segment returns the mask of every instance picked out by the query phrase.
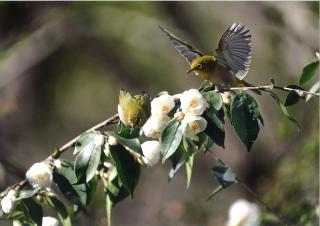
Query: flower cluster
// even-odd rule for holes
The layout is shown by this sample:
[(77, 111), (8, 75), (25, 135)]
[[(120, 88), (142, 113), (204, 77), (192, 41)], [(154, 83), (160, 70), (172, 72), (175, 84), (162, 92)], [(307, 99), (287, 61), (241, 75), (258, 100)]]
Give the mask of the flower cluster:
[[(190, 138), (203, 131), (204, 131), (207, 125), (207, 121), (201, 116), (208, 107), (208, 104), (199, 91), (195, 89), (191, 89), (186, 91), (181, 94), (175, 95), (176, 98), (180, 99), (181, 105), (180, 110), (176, 113), (174, 117), (181, 122), (180, 129), (184, 136)], [(166, 125), (171, 118), (167, 115), (174, 109), (175, 105), (174, 97), (167, 94), (165, 94), (153, 99), (151, 103), (151, 116), (146, 122), (143, 127), (143, 131), (146, 137), (156, 139), (160, 138), (162, 130)], [(153, 166), (159, 161), (160, 157), (160, 145), (158, 141), (146, 141), (142, 146), (142, 150), (145, 157), (145, 161), (148, 165)]]
[(180, 95), (181, 107), (181, 111), (176, 114), (177, 119), (182, 121), (181, 122), (181, 130), (184, 136), (187, 137), (191, 138), (201, 132), (205, 130), (207, 125), (207, 121), (201, 116), (208, 107), (208, 103), (207, 102), (198, 90), (194, 89), (191, 89), (184, 92)]

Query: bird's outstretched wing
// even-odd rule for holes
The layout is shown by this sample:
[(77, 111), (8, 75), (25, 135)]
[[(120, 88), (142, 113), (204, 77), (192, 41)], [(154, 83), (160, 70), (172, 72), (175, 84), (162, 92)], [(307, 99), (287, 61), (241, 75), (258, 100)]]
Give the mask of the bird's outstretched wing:
[(192, 62), (196, 57), (203, 56), (203, 54), (198, 50), (194, 48), (190, 45), (183, 41), (167, 30), (159, 26), (160, 29), (166, 34), (173, 45), (178, 51), (187, 61), (190, 65)]
[(217, 63), (222, 66), (226, 68), (237, 77), (237, 78), (241, 80), (247, 75), (251, 61), (251, 35), (249, 30), (244, 26), (240, 24), (234, 23), (227, 29), (220, 39), (217, 51)]

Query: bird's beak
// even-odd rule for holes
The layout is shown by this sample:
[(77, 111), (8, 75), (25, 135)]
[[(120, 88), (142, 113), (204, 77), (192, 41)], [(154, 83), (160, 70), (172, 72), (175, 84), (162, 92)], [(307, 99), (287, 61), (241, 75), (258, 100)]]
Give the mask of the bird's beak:
[(197, 69), (197, 67), (193, 68), (192, 68), (185, 73), (188, 74), (193, 71)]

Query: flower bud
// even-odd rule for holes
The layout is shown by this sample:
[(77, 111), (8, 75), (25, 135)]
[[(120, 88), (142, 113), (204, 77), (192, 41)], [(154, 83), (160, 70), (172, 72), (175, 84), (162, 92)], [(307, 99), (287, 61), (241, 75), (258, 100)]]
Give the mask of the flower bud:
[(182, 121), (184, 119), (185, 115), (185, 113), (181, 111), (180, 112), (176, 112), (174, 116), (174, 118), (175, 118), (180, 121)]
[(14, 190), (10, 190), (7, 195), (2, 198), (1, 201), (1, 207), (4, 213), (7, 214), (11, 213), (14, 210), (15, 206), (16, 192)]
[(151, 103), (151, 111), (152, 115), (163, 116), (167, 114), (175, 107), (175, 103), (173, 97), (167, 94), (165, 94), (153, 99)]
[(53, 165), (57, 168), (61, 168), (62, 167), (62, 163), (61, 160), (57, 159), (55, 159), (53, 163)]
[(96, 146), (102, 146), (104, 143), (105, 138), (104, 137), (102, 134), (98, 134), (95, 136), (94, 143)]
[(152, 167), (158, 163), (160, 159), (160, 149), (161, 151), (160, 143), (157, 141), (145, 141), (141, 146), (144, 157), (144, 159), (145, 163)]
[(229, 218), (227, 223), (226, 226), (259, 226), (260, 224), (260, 211), (259, 207), (255, 204), (242, 199), (241, 199), (239, 200), (238, 200), (232, 204), (229, 210)]
[(47, 216), (48, 217), (43, 217), (42, 220), (42, 226), (59, 226), (59, 221), (57, 219), (53, 217)]
[(181, 127), (182, 132), (185, 137), (191, 138), (201, 132), (205, 130), (207, 125), (207, 122), (203, 117), (199, 116), (191, 115), (187, 115), (182, 121), (181, 125), (180, 129)]
[(108, 144), (112, 146), (118, 145), (117, 144), (117, 139), (113, 136), (109, 136), (108, 139)]
[(205, 110), (207, 109), (208, 105), (207, 101), (204, 99), (200, 92), (196, 89), (191, 89), (184, 92), (183, 93), (180, 99), (182, 111), (186, 113), (186, 114), (195, 115), (202, 115)]
[(52, 182), (52, 171), (46, 163), (40, 162), (41, 163), (36, 163), (33, 165), (31, 167), (26, 173), (26, 177), (29, 182), (32, 186), (34, 188), (38, 188), (50, 190)]
[(146, 136), (152, 138), (159, 138), (162, 130), (170, 119), (167, 115), (161, 116), (156, 115), (152, 115), (143, 126), (143, 131), (145, 135)]
[(230, 104), (232, 101), (234, 97), (231, 92), (223, 92), (225, 93), (221, 93), (222, 99), (223, 99), (223, 103), (228, 104)]

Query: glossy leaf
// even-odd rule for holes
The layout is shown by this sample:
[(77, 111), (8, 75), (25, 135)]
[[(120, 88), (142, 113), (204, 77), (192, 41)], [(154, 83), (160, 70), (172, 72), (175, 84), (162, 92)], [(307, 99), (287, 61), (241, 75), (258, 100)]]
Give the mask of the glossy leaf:
[(262, 117), (261, 117), (258, 105), (254, 98), (248, 94), (244, 92), (242, 92), (235, 97), (231, 105), (230, 113), (231, 117), (231, 122), (237, 133), (242, 142), (246, 145), (249, 152), (254, 142), (257, 138), (260, 129), (259, 122), (263, 123)]
[(182, 138), (182, 133), (179, 128), (180, 126), (180, 122), (175, 119), (171, 119), (167, 124), (163, 130), (161, 136), (160, 140), (161, 150), (162, 160), (163, 164), (171, 155), (173, 155), (178, 148), (181, 142)]
[(218, 111), (219, 110), (220, 110), (223, 105), (223, 101), (222, 97), (220, 93), (217, 93), (213, 91), (209, 91), (211, 92), (206, 92), (202, 94), (203, 96), (206, 100), (209, 105), (209, 108), (213, 108)]
[(319, 66), (319, 60), (315, 61), (307, 65), (303, 68), (303, 72), (300, 78), (299, 83), (301, 85), (303, 85), (306, 84), (310, 79), (311, 81), (312, 77), (317, 73), (315, 73), (317, 69)]
[[(309, 92), (314, 93), (315, 93), (319, 92), (320, 88), (320, 81), (316, 82), (310, 89)], [(309, 101), (310, 99), (311, 97), (312, 99), (313, 95), (308, 94), (306, 98), (306, 101)]]
[(293, 118), (292, 118), (284, 105), (280, 99), (275, 93), (270, 90), (264, 90), (264, 92), (265, 92), (271, 96), (279, 105), (283, 113), (290, 121), (296, 125), (299, 130), (300, 128), (300, 126), (298, 122)]
[(213, 90), (214, 90), (215, 87), (214, 86), (210, 81), (206, 80), (201, 84), (201, 87), (199, 88), (199, 92), (203, 93), (206, 92)]
[(119, 178), (121, 182), (127, 191), (133, 196), (133, 193), (140, 176), (140, 167), (139, 163), (136, 162), (134, 158), (122, 145), (119, 144), (115, 146), (110, 146), (110, 152), (112, 157), (115, 162), (115, 164)]
[(94, 144), (94, 140), (97, 134), (95, 133), (87, 133), (82, 136), (81, 136), (77, 142), (79, 151), (80, 151), (78, 155), (75, 160), (74, 169), (78, 182), (83, 180), (84, 178), (86, 182), (88, 182), (92, 179), (99, 164), (100, 159), (101, 155), (101, 147)]
[(37, 192), (41, 189), (34, 189), (32, 190), (23, 190), (19, 191), (18, 196), (17, 195), (16, 200), (20, 200), (30, 198), (37, 194)]
[(47, 199), (48, 204), (55, 210), (56, 210), (59, 218), (63, 226), (70, 226), (72, 225), (70, 217), (66, 207), (65, 206), (59, 199), (54, 196), (48, 196)]
[(230, 167), (226, 166), (216, 166), (212, 168), (212, 172), (213, 174), (216, 178), (219, 184), (224, 188), (225, 188), (233, 184), (236, 180), (236, 175), (235, 173)]
[(117, 134), (122, 137), (129, 139), (131, 139), (136, 138), (140, 136), (140, 128), (132, 128), (125, 126), (121, 121), (117, 130)]
[(215, 143), (223, 148), (224, 148), (225, 133), (224, 126), (224, 113), (223, 109), (220, 109), (218, 112), (217, 110), (213, 108), (209, 108), (204, 114), (204, 117), (207, 121), (207, 127), (205, 131), (205, 134), (212, 139)]
[(116, 138), (117, 142), (126, 147), (127, 147), (132, 150), (136, 152), (141, 154), (142, 152), (141, 145), (139, 141), (139, 139), (135, 138), (130, 139), (126, 138), (123, 137), (115, 133), (110, 131), (106, 131), (105, 134), (109, 136), (112, 136)]
[[(289, 92), (287, 96), (286, 100), (284, 104), (285, 107), (291, 106), (299, 102), (300, 98), (301, 100), (302, 98), (297, 92), (292, 90), (292, 91)], [(290, 88), (298, 90), (305, 90), (301, 87), (296, 85), (289, 85), (285, 87)]]
[(185, 160), (182, 160), (182, 161), (176, 164), (176, 166), (171, 168), (168, 175), (168, 181), (170, 182), (174, 177), (180, 170), (185, 163)]
[(23, 199), (22, 202), (24, 203), (28, 210), (30, 216), (34, 223), (36, 223), (38, 225), (42, 225), (43, 211), (41, 205), (37, 203), (37, 202), (32, 199), (34, 198), (30, 198), (26, 199)]

